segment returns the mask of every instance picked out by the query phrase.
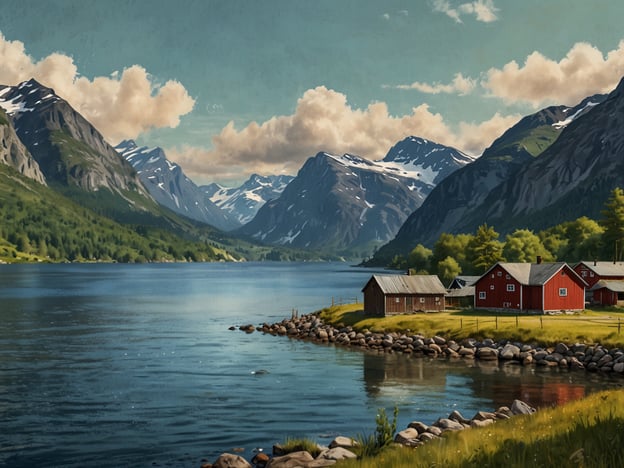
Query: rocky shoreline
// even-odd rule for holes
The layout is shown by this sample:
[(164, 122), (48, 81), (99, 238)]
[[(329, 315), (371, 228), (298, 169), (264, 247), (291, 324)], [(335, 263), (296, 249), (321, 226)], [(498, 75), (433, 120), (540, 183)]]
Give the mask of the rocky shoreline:
[[(407, 331), (379, 333), (366, 330), (358, 331), (349, 326), (335, 327), (324, 323), (316, 313), (299, 316), (294, 313), (292, 317), (273, 324), (265, 323), (258, 327), (251, 324), (229, 328), (250, 333), (258, 332), (321, 343), (331, 343), (338, 346), (347, 346), (369, 352), (388, 353), (401, 353), (409, 356), (448, 359), (495, 361), (508, 364), (565, 368), (572, 370), (620, 375), (624, 376), (624, 351), (618, 348), (610, 349), (599, 344), (588, 345), (581, 343), (570, 344), (560, 343), (551, 347), (500, 340), (485, 339), (481, 341), (469, 338), (458, 342), (439, 336), (427, 337)], [(250, 462), (238, 455), (224, 453), (213, 463), (205, 463), (201, 468), (281, 468), (298, 467), (311, 468), (331, 466), (341, 459), (356, 457), (353, 449), (357, 442), (350, 438), (341, 436), (334, 439), (328, 447), (319, 447), (319, 453), (316, 457), (306, 451), (284, 454), (280, 446), (273, 447), (273, 454), (257, 453)], [(501, 407), (492, 412), (479, 411), (470, 419), (466, 419), (457, 411), (453, 411), (448, 417), (439, 419), (430, 425), (417, 421), (411, 422), (407, 428), (396, 433), (393, 442), (409, 447), (417, 447), (438, 438), (445, 432), (485, 426), (516, 415), (534, 413), (536, 409), (519, 400), (515, 400), (510, 407)]]
[(337, 328), (325, 323), (314, 313), (298, 316), (293, 313), (293, 317), (274, 324), (264, 324), (257, 328), (252, 325), (243, 325), (238, 328), (248, 333), (259, 331), (270, 334), (322, 343), (328, 343), (371, 351), (390, 353), (399, 353), (419, 357), (496, 361), (527, 366), (529, 365), (567, 368), (571, 370), (578, 370), (624, 375), (624, 350), (617, 348), (608, 348), (598, 344), (577, 343), (573, 344), (559, 343), (555, 346), (547, 347), (536, 344), (519, 343), (508, 340), (495, 341), (491, 339), (478, 340), (470, 338), (458, 342), (439, 336), (427, 337), (407, 331), (401, 332), (375, 333), (367, 330), (357, 331), (350, 326)]

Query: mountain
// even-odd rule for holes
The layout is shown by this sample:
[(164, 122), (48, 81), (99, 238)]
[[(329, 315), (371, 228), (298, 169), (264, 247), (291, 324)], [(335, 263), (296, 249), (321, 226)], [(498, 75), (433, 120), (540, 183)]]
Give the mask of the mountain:
[(186, 176), (180, 166), (168, 160), (164, 151), (158, 147), (150, 149), (144, 146), (140, 148), (133, 140), (125, 140), (115, 146), (115, 150), (125, 158), (137, 172), (141, 181), (153, 198), (160, 204), (180, 214), (226, 231), (239, 227), (239, 223), (228, 214), (205, 197), (203, 191), (192, 181)]
[(322, 152), (307, 160), (297, 175), (284, 190), (278, 199), (267, 202), (258, 212), (255, 218), (236, 232), (271, 245), (281, 245), (336, 253), (353, 258), (370, 255), (376, 246), (392, 238), (409, 214), (420, 205), (440, 178), (472, 160), (469, 156), (451, 148), (447, 149), (426, 140), (410, 137), (395, 145), (383, 160), (374, 162), (352, 155), (337, 156)]
[(45, 185), (45, 178), (37, 163), (28, 150), (22, 143), (15, 131), (12, 122), (3, 110), (0, 107), (0, 162), (13, 168), (23, 175)]
[(55, 94), (54, 90), (46, 87), (32, 79), (17, 86), (0, 86), (0, 106), (5, 110), (12, 120), (19, 138), (38, 163), (48, 183), (54, 185), (90, 192), (107, 189), (112, 193), (125, 199), (130, 203), (137, 203), (138, 199), (133, 199), (133, 194), (149, 198), (132, 167), (107, 143), (99, 132), (64, 100)]
[(241, 225), (245, 224), (251, 221), (261, 207), (268, 201), (278, 198), (288, 184), (293, 180), (294, 176), (282, 175), (277, 175), (261, 176), (254, 173), (249, 179), (240, 186), (236, 188), (225, 188), (215, 183), (199, 187), (209, 199), (209, 200), (238, 220)]
[[(594, 113), (606, 99), (607, 95), (597, 95), (585, 99), (575, 107), (552, 106), (525, 117), (499, 137), (477, 160), (452, 174), (438, 184), (421, 207), (411, 214), (394, 239), (380, 249), (369, 263), (373, 265), (386, 265), (397, 254), (405, 255), (418, 243), (431, 247), (443, 232), (453, 233), (472, 232), (479, 225), (491, 219), (484, 213), (489, 203), (496, 203), (496, 197), (503, 194), (491, 196), (494, 190), (503, 182), (517, 180), (519, 172), (542, 159), (547, 152), (557, 151), (555, 143), (580, 121), (585, 121), (584, 116)], [(517, 220), (500, 211), (500, 215), (506, 215), (510, 220), (508, 224), (516, 224)], [(536, 192), (544, 192), (544, 186), (533, 186)], [(499, 224), (491, 222), (498, 230)]]

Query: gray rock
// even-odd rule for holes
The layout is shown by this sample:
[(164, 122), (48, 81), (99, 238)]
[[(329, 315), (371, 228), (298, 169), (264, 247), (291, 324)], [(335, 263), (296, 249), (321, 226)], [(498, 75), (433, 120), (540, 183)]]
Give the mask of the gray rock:
[(213, 468), (252, 468), (252, 465), (246, 460), (242, 457), (234, 454), (225, 453), (221, 454), (213, 464)]
[(560, 354), (562, 355), (566, 355), (569, 350), (568, 346), (566, 344), (562, 343), (558, 343), (555, 348), (555, 352)]
[(519, 347), (512, 344), (506, 344), (503, 348), (500, 353), (500, 358), (503, 359), (509, 360), (514, 359), (518, 359), (520, 354), (520, 349)]
[(613, 371), (619, 373), (624, 373), (624, 362), (618, 362), (613, 365)]
[(478, 420), (482, 421), (484, 420), (491, 419), (493, 420), (497, 418), (496, 414), (491, 412), (478, 411), (472, 419), (474, 422), (474, 420)]
[(448, 416), (448, 419), (458, 422), (462, 424), (469, 424), (470, 420), (467, 419), (463, 417), (463, 416), (459, 411), (455, 410)]
[(496, 421), (493, 419), (486, 419), (482, 420), (473, 420), (470, 422), (470, 426), (473, 427), (485, 427), (489, 425), (494, 423)]
[(339, 460), (352, 459), (357, 458), (357, 455), (343, 447), (336, 447), (328, 450), (322, 453), (318, 458), (335, 461)]
[(423, 423), (418, 421), (415, 421), (408, 424), (408, 428), (413, 428), (417, 430), (419, 434), (421, 434), (425, 432), (429, 429), (429, 428), (430, 427)]
[(306, 451), (299, 451), (276, 457), (272, 458), (266, 465), (267, 468), (285, 468), (306, 467), (310, 466), (308, 464), (314, 461), (314, 459), (310, 453)]
[(434, 435), (439, 436), (441, 435), (443, 431), (439, 427), (433, 426), (429, 426), (426, 432)]
[(486, 347), (479, 348), (476, 355), (479, 359), (486, 360), (497, 360), (498, 358), (498, 351), (495, 349), (490, 347), (484, 346)]
[(439, 438), (439, 436), (437, 436), (431, 433), (426, 432), (421, 434), (420, 434), (418, 438), (420, 441), (425, 442), (435, 439)]
[(531, 414), (537, 411), (536, 410), (536, 409), (530, 406), (526, 403), (520, 400), (514, 400), (511, 407), (511, 413), (514, 415), (527, 414)]
[(338, 447), (346, 448), (350, 448), (354, 447), (358, 445), (357, 441), (351, 438), (342, 436), (337, 436), (337, 437), (333, 439), (331, 443), (329, 444), (329, 448), (332, 449)]
[(434, 426), (438, 427), (444, 431), (449, 430), (455, 431), (458, 430), (462, 430), (464, 429), (464, 425), (456, 421), (450, 419), (444, 418), (440, 419), (434, 423)]
[(394, 439), (394, 442), (407, 446), (414, 446), (418, 443), (419, 432), (414, 428), (409, 427), (404, 430), (397, 433)]

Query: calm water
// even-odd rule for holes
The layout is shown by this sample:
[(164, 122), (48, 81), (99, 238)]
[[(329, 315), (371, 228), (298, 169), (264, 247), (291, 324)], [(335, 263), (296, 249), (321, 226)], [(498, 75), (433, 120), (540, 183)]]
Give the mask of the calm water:
[[(260, 334), (227, 330), (232, 325), (280, 321), (296, 309), (303, 314), (325, 307), (332, 301), (362, 299), (360, 290), (373, 272), (340, 264), (253, 264), (71, 265), (0, 266), (0, 466), (66, 466), (70, 467), (169, 466), (199, 467), (203, 458), (212, 461), (222, 452), (240, 448), (249, 459), (255, 447), (269, 448), (289, 436), (310, 437), (327, 444), (336, 434), (353, 435), (373, 433), (376, 409), (399, 407), (399, 429), (414, 419), (429, 423), (457, 408), (468, 418), (478, 410), (492, 410), (519, 397), (536, 406), (565, 401), (621, 382), (574, 373), (493, 366), (470, 367), (465, 364), (366, 353)], [(253, 373), (263, 368), (267, 374)]]

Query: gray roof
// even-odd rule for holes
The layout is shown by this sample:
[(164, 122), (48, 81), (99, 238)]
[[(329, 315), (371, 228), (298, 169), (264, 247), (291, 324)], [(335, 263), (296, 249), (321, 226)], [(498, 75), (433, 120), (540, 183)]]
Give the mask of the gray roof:
[(588, 268), (593, 271), (597, 274), (602, 277), (607, 276), (624, 276), (624, 263), (619, 262), (615, 263), (607, 261), (582, 261), (578, 264), (584, 264)]
[(624, 292), (624, 281), (612, 280), (599, 280), (589, 291), (594, 291), (600, 289), (605, 288), (611, 291), (620, 293)]
[(456, 284), (461, 288), (472, 286), (479, 280), (480, 276), (471, 276), (461, 275), (454, 278), (449, 286), (449, 290), (453, 284)]
[(445, 294), (446, 290), (437, 275), (374, 275), (369, 282), (374, 279), (380, 287), (384, 294)]
[(466, 286), (462, 288), (452, 289), (448, 290), (446, 294), (446, 297), (452, 298), (453, 297), (467, 297), (474, 296), (475, 294), (475, 287), (473, 286)]
[[(498, 264), (522, 285), (533, 286), (545, 284), (550, 278), (567, 265), (565, 262), (541, 263), (511, 263), (499, 262)], [(569, 270), (577, 276), (572, 269)], [(485, 274), (487, 275), (491, 269)]]

